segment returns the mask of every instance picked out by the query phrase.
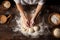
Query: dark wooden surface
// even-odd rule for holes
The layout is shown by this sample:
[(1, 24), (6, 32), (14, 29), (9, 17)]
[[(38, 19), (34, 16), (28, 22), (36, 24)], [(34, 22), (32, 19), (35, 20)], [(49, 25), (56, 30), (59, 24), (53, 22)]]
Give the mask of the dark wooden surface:
[[(11, 22), (4, 24), (0, 24), (0, 40), (60, 40), (59, 38), (56, 38), (52, 35), (52, 30), (56, 27), (51, 28), (50, 26), (50, 29), (49, 29), (51, 32), (49, 35), (41, 36), (39, 38), (35, 38), (25, 37), (24, 35), (19, 32), (13, 32), (12, 30), (13, 26), (14, 28), (16, 24), (16, 20), (14, 19), (15, 17), (16, 14), (17, 16), (16, 12), (16, 8), (12, 7), (14, 8), (9, 9), (10, 15), (11, 13), (13, 17), (11, 18), (13, 19), (9, 21)], [(42, 18), (43, 16), (45, 21), (45, 17), (48, 17), (46, 16), (50, 14), (48, 13), (51, 12), (59, 12), (60, 14), (60, 6), (58, 5), (54, 5), (50, 6), (45, 6), (45, 8), (43, 10), (41, 16), (42, 14)], [(2, 14), (6, 15), (5, 14), (4, 10), (3, 12), (0, 12), (0, 16)], [(51, 26), (51, 25), (46, 22), (46, 24), (50, 25)], [(48, 10), (50, 11), (48, 12), (47, 10)], [(58, 27), (60, 28), (59, 25)], [(46, 19), (47, 19), (48, 18), (46, 18)]]

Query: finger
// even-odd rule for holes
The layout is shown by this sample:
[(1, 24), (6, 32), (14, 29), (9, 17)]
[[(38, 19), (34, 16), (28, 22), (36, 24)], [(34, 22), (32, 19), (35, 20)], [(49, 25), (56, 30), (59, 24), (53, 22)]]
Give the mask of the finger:
[(29, 26), (28, 22), (25, 22), (25, 24), (28, 28)]
[(34, 23), (30, 22), (30, 26), (33, 26), (33, 24)]
[(30, 27), (28, 26), (30, 25), (26, 24), (27, 27)]

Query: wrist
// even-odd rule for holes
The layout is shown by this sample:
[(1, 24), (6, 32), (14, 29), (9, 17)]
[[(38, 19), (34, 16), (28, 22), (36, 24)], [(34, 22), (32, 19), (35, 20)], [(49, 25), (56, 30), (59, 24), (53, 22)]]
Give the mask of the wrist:
[(35, 19), (36, 15), (35, 13), (33, 16), (33, 19)]
[(32, 20), (36, 19), (34, 18), (36, 17), (32, 17)]
[(20, 12), (20, 14), (23, 18), (24, 17), (26, 16), (25, 12)]
[(25, 15), (21, 15), (21, 17), (26, 18), (26, 16)]
[(25, 15), (20, 16), (23, 17), (25, 19), (27, 19), (27, 16)]

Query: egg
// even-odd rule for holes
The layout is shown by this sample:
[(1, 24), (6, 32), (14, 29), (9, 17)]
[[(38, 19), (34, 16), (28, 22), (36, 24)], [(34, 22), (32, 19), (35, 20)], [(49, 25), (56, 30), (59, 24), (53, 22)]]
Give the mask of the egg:
[(60, 38), (60, 29), (59, 28), (55, 28), (57, 29), (54, 29), (53, 33), (56, 38)]
[(5, 8), (10, 8), (11, 4), (9, 1), (5, 1), (4, 0), (3, 5)]
[(37, 26), (35, 26), (33, 27), (34, 31), (38, 31), (39, 29), (39, 27)]

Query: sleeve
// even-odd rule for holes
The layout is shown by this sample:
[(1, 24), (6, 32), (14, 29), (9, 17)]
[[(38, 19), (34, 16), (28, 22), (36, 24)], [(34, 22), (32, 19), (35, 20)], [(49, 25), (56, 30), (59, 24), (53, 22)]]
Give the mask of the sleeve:
[(21, 0), (14, 0), (15, 3), (20, 3)]
[(41, 5), (43, 5), (45, 3), (44, 0), (39, 0), (38, 4)]

